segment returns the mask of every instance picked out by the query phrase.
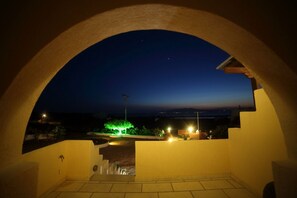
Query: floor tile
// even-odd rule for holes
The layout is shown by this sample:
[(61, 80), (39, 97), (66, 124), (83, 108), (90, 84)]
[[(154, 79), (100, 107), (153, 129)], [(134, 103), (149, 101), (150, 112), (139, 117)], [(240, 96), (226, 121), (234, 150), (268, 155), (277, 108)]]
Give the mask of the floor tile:
[(89, 193), (75, 192), (63, 192), (56, 198), (90, 198), (92, 194), (93, 193)]
[(156, 193), (126, 193), (126, 194), (125, 198), (158, 198), (158, 194)]
[(92, 193), (94, 194), (90, 197), (93, 198), (123, 198), (125, 197), (125, 193)]
[(183, 180), (186, 181), (194, 181), (207, 180), (211, 180), (212, 178), (213, 177), (205, 176), (187, 176), (189, 177), (184, 177)]
[(112, 184), (97, 184), (90, 183), (83, 185), (80, 190), (82, 192), (109, 192), (112, 186)]
[(232, 184), (235, 188), (243, 188), (243, 186), (234, 180), (232, 179), (228, 180), (227, 181)]
[(180, 178), (165, 180), (135, 181), (122, 181), (118, 180), (114, 181), (67, 181), (62, 184), (53, 191), (42, 196), (41, 198), (115, 198), (187, 198), (255, 198), (253, 194), (246, 189), (240, 183), (233, 179), (227, 177), (217, 178), (206, 177), (200, 178), (194, 178), (180, 179)]
[(184, 179), (185, 182), (190, 181), (208, 181), (212, 179), (208, 178), (204, 177), (206, 178), (198, 178), (188, 179)]
[(193, 198), (192, 194), (189, 192), (160, 192), (159, 194), (159, 198)]
[(199, 183), (201, 182), (181, 182), (177, 183), (172, 183), (172, 184), (174, 191), (179, 191), (194, 190), (204, 190), (203, 186)]
[(208, 190), (209, 189), (223, 189), (234, 188), (234, 186), (233, 186), (228, 182), (225, 180), (215, 180), (213, 181), (203, 181), (199, 182), (203, 185), (204, 188)]
[(223, 175), (219, 176), (214, 176), (210, 178), (213, 180), (224, 180), (233, 179), (229, 176)]
[(112, 189), (111, 187), (111, 192), (141, 192), (141, 190), (142, 184), (113, 184)]
[(80, 182), (78, 182), (66, 181), (57, 188), (56, 191), (77, 191), (82, 187), (84, 183)]
[(158, 180), (155, 182), (160, 183), (167, 183), (178, 182), (182, 182), (185, 180), (181, 179), (169, 179), (167, 180)]
[(173, 191), (171, 183), (158, 183), (154, 184), (143, 184), (142, 192), (164, 192)]
[(115, 182), (113, 181), (120, 182), (128, 182), (132, 181), (131, 182), (135, 180), (135, 176), (127, 175), (102, 175), (96, 174), (92, 176), (91, 180), (100, 181), (110, 181)]
[(48, 193), (40, 197), (41, 198), (56, 198), (61, 192), (54, 191), (49, 193)]
[[(228, 198), (228, 196), (221, 190), (208, 190), (204, 191), (192, 191), (192, 193), (194, 197), (195, 198)], [(240, 198), (242, 197), (237, 197)]]
[(154, 181), (133, 181), (128, 183), (137, 183), (135, 184), (140, 183), (156, 183), (156, 181), (152, 180)]
[(88, 181), (85, 183), (101, 183), (98, 181)]
[(225, 193), (231, 198), (255, 198), (255, 196), (250, 193), (250, 192), (245, 189), (224, 189)]

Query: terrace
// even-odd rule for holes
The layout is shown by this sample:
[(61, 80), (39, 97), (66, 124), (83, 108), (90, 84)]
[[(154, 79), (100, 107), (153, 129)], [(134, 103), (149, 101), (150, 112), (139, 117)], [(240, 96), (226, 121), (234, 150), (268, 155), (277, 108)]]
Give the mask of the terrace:
[[(235, 128), (229, 129), (229, 139), (177, 141), (136, 141), (135, 148), (136, 152), (135, 157), (136, 175), (127, 181), (122, 181), (106, 174), (106, 170), (110, 168), (107, 160), (103, 160), (103, 156), (99, 154), (101, 149), (99, 145), (94, 145), (92, 141), (84, 140), (68, 140), (24, 154), (24, 162), (37, 162), (40, 168), (36, 171), (33, 163), (29, 169), (38, 173), (35, 181), (38, 196), (53, 197), (67, 197), (75, 195), (82, 197), (97, 197), (104, 192), (106, 196), (111, 196), (117, 192), (119, 196), (157, 196), (161, 197), (172, 196), (169, 192), (192, 197), (197, 197), (201, 192), (206, 198), (210, 192), (218, 196), (236, 197), (241, 192), (243, 197), (260, 197), (266, 184), (273, 181), (270, 160), (280, 160), (285, 159), (287, 155), (280, 127), (274, 110), (264, 90), (258, 88), (255, 92), (257, 112), (241, 112), (241, 128)], [(259, 121), (259, 117), (265, 117), (269, 122), (269, 135), (261, 132), (266, 123)], [(99, 169), (92, 169), (96, 164)], [(125, 176), (117, 176), (123, 179)], [(132, 194), (137, 192), (142, 194)]]
[(178, 198), (237, 198), (254, 198), (254, 195), (251, 193), (240, 184), (230, 177), (214, 177), (192, 178), (180, 178), (173, 180), (152, 180), (143, 182), (131, 181), (124, 179), (126, 176), (119, 176), (122, 178), (112, 178), (117, 180), (115, 181), (106, 180), (96, 181), (67, 181), (62, 184), (46, 195), (42, 198), (50, 198), (57, 197), (70, 198), (74, 197), (79, 198), (100, 198), (104, 197), (131, 198), (167, 198), (171, 197)]
[[(211, 1), (150, 1), (143, 0), (138, 3), (127, 1), (116, 2), (112, 1), (91, 1), (87, 3), (77, 2), (70, 4), (66, 0), (58, 3), (46, 0), (41, 4), (30, 2), (20, 2), (16, 4), (12, 1), (3, 5), (0, 19), (4, 27), (1, 33), (3, 39), (1, 64), (0, 137), (0, 193), (2, 197), (39, 197), (52, 192), (51, 197), (67, 197), (67, 186), (77, 185), (76, 193), (91, 184), (89, 180), (93, 174), (93, 165), (99, 161), (98, 150), (90, 141), (65, 141), (22, 155), (21, 150), (25, 129), (31, 112), (43, 89), (53, 76), (74, 56), (88, 47), (110, 36), (124, 32), (143, 29), (161, 29), (187, 33), (207, 40), (236, 57), (259, 81), (266, 90), (255, 90), (257, 112), (241, 113), (241, 128), (229, 129), (229, 139), (224, 141), (188, 141), (157, 144), (142, 142), (136, 144), (136, 181), (150, 180), (154, 183), (165, 179), (172, 187), (172, 191), (179, 191), (175, 183), (188, 182), (189, 175), (196, 183), (195, 187), (184, 191), (196, 191), (200, 185), (206, 190), (206, 186), (200, 178), (217, 178), (212, 176), (224, 174), (223, 180), (236, 187), (233, 180), (260, 198), (264, 185), (273, 179), (276, 185), (277, 197), (296, 197), (297, 122), (296, 87), (296, 56), (294, 48), (296, 41), (295, 29), (296, 25), (295, 6), (283, 1), (271, 2), (251, 0), (248, 4), (243, 1), (230, 2), (224, 1), (220, 4), (216, 4)], [(109, 190), (115, 189), (112, 182), (105, 186)], [(221, 153), (220, 158), (216, 158), (214, 150)], [(232, 197), (225, 188), (223, 194)], [(102, 196), (90, 193), (82, 196)], [(141, 182), (142, 191), (148, 187)], [(138, 194), (126, 194), (123, 196), (138, 196)], [(167, 196), (159, 192), (158, 197)], [(61, 184), (65, 181), (78, 181)], [(156, 196), (155, 193), (143, 196)], [(178, 155), (167, 155), (171, 152)], [(204, 148), (204, 152), (197, 151)], [(221, 184), (217, 188), (223, 189)]]

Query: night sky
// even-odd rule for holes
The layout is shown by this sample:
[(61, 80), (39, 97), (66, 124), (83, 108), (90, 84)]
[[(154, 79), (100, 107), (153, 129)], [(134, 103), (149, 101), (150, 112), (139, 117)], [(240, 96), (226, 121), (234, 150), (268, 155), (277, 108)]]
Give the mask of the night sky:
[(35, 107), (35, 111), (46, 112), (71, 112), (94, 113), (118, 113), (123, 111), (124, 103), (123, 94), (128, 95), (128, 113), (145, 113), (184, 108), (207, 109), (244, 106), (253, 106), (253, 99), (250, 80), (241, 74), (226, 74), (220, 70), (216, 70), (217, 66), (230, 56), (227, 53), (216, 47), (196, 37), (174, 32), (155, 30), (148, 31), (138, 31), (125, 33), (108, 38), (90, 47), (76, 56), (61, 69), (44, 90)]

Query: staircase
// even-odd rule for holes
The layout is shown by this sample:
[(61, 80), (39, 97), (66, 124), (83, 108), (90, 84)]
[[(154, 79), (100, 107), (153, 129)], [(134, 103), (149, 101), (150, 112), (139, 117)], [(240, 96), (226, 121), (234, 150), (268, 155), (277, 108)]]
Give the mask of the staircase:
[(103, 155), (100, 154), (99, 156), (98, 169), (94, 175), (92, 176), (90, 180), (92, 181), (96, 181), (100, 180), (100, 181), (104, 180), (103, 181), (109, 180), (107, 181), (134, 181), (135, 170), (134, 166), (132, 167), (119, 167), (117, 163), (109, 163), (109, 160), (105, 160), (103, 159)]

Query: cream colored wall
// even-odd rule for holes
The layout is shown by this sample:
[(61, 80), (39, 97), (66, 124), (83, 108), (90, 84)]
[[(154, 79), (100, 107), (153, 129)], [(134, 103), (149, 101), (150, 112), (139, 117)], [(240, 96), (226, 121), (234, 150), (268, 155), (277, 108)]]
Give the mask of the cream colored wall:
[(136, 180), (163, 179), (167, 178), (188, 177), (195, 177), (217, 175), (224, 175), (230, 173), (228, 146), (228, 140), (195, 140), (191, 141), (178, 141), (174, 142), (160, 141), (136, 141)]
[[(23, 161), (30, 162), (37, 162), (38, 164), (38, 176), (37, 195), (39, 196), (50, 188), (61, 182), (66, 179), (67, 169), (67, 161), (70, 159), (67, 159), (66, 146), (66, 142), (63, 141), (43, 148), (32, 151), (23, 155)], [(62, 153), (65, 157), (65, 158), (63, 162), (58, 158)]]
[(272, 161), (279, 160), (284, 160), (288, 158), (283, 135), (283, 134), (275, 111), (267, 95), (263, 89), (255, 90), (255, 94), (256, 112), (241, 112), (240, 114), (241, 128), (237, 128), (229, 129), (229, 137), (231, 173), (237, 178), (238, 178), (250, 188), (254, 192), (259, 196), (261, 195), (265, 184), (273, 180), (272, 169)]
[(34, 162), (23, 162), (19, 163), (0, 172), (0, 197), (3, 198), (34, 198), (37, 196), (38, 176), (38, 163)]
[[(87, 180), (91, 177), (93, 173), (92, 169), (93, 165), (98, 164), (98, 160), (99, 155), (98, 148), (95, 147), (92, 141), (84, 140), (69, 140), (61, 142), (43, 148), (32, 151), (23, 155), (23, 162), (34, 162), (38, 163), (38, 174), (37, 195), (39, 196), (66, 179), (73, 180)], [(63, 162), (59, 158), (60, 154), (64, 156)], [(28, 183), (31, 179), (28, 177)]]
[(165, 178), (188, 177), (216, 175), (226, 174), (230, 173), (242, 182), (256, 194), (261, 197), (264, 185), (273, 180), (272, 169), (272, 161), (288, 159), (287, 153), (281, 128), (274, 109), (267, 95), (262, 88), (255, 91), (256, 112), (241, 112), (241, 128), (237, 128), (229, 129), (229, 140), (180, 141), (174, 142), (146, 142), (140, 141), (136, 142), (136, 180), (160, 179)]
[(68, 140), (67, 142), (66, 140), (67, 148), (67, 156), (64, 157), (70, 158), (67, 161), (67, 173), (66, 178), (69, 180), (89, 180), (93, 173), (92, 168), (94, 164), (96, 158), (100, 156), (98, 151), (97, 155), (95, 151), (96, 149), (92, 141), (84, 140)]

